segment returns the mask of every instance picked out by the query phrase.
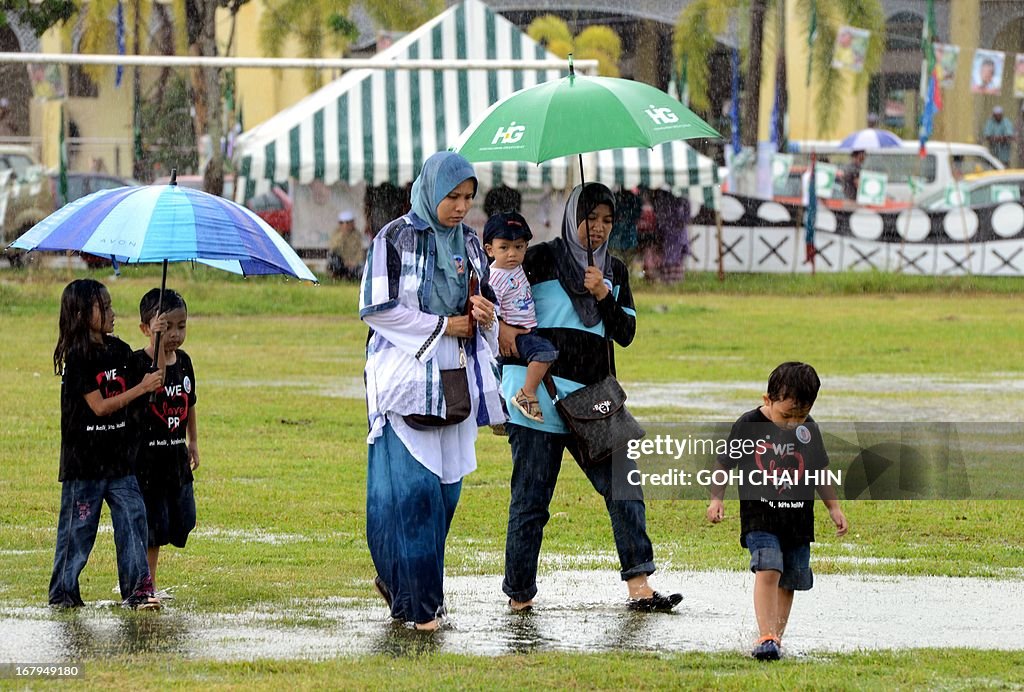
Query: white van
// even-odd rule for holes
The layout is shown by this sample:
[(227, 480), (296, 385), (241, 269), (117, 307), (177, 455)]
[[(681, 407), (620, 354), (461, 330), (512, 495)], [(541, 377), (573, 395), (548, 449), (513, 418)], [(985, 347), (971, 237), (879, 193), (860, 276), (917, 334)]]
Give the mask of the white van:
[[(926, 156), (919, 157), (919, 141), (903, 140), (901, 146), (866, 151), (864, 170), (883, 172), (888, 175), (887, 196), (896, 201), (910, 201), (912, 196), (910, 181), (911, 176), (922, 179), (923, 185), (913, 196), (917, 199), (940, 190), (945, 190), (954, 179), (954, 164), (958, 167), (961, 174), (978, 173), (1005, 167), (984, 146), (971, 144), (929, 141), (926, 146)], [(789, 147), (794, 156), (794, 163), (807, 164), (811, 150), (818, 154), (819, 159), (843, 166), (849, 163), (851, 150), (839, 147), (840, 140), (825, 141), (790, 141)]]

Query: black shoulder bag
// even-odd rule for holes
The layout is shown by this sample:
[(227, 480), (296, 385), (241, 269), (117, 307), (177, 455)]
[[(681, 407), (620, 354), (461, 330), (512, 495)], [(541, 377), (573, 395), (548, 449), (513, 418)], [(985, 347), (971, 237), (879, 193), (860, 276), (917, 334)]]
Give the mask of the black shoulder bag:
[[(545, 374), (544, 384), (554, 404), (578, 446), (580, 457), (579, 462), (582, 467), (596, 466), (610, 461), (613, 453), (627, 446), (631, 440), (643, 438), (647, 433), (637, 422), (625, 405), (626, 394), (612, 373), (598, 382), (581, 388), (559, 399), (550, 374)], [(610, 343), (605, 342), (609, 350), (607, 354), (609, 368), (611, 372)]]

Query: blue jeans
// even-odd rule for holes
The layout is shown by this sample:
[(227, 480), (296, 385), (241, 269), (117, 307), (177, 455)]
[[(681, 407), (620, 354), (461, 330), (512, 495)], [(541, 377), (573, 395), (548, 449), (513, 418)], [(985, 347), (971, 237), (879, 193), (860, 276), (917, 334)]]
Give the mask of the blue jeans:
[(369, 446), (367, 489), (367, 541), (377, 574), (385, 583), (392, 597), (392, 618), (426, 624), (436, 618), (444, 602), (443, 580), (445, 543), (461, 490), (461, 483), (446, 484), (414, 458), (388, 424), (380, 437)]
[[(560, 469), (563, 451), (567, 449), (574, 458), (578, 458), (578, 451), (571, 435), (545, 432), (514, 424), (507, 424), (513, 461), (509, 515), (506, 542), (504, 593), (520, 603), (533, 599), (537, 592), (536, 577), (544, 528), (550, 516), (549, 507)], [(646, 531), (645, 506), (643, 500), (612, 500), (612, 463), (583, 469), (593, 486), (603, 497), (610, 517), (623, 580), (654, 573), (653, 548)]]
[(558, 356), (558, 351), (550, 341), (538, 335), (535, 328), (529, 332), (517, 335), (515, 339), (516, 347), (520, 358), (528, 362), (540, 362), (549, 363), (555, 361)]
[(763, 531), (750, 531), (745, 536), (746, 545), (751, 554), (750, 569), (753, 572), (772, 570), (780, 572), (779, 588), (790, 590), (810, 590), (813, 585), (813, 573), (810, 566), (810, 543), (802, 543), (783, 547), (775, 534)]
[(79, 580), (95, 542), (103, 501), (109, 506), (114, 533), (120, 593), (123, 600), (139, 591), (152, 590), (147, 559), (147, 539), (148, 533), (143, 498), (134, 475), (119, 478), (96, 480), (63, 480), (54, 564), (49, 589), (49, 604), (60, 606), (84, 606), (80, 595)]

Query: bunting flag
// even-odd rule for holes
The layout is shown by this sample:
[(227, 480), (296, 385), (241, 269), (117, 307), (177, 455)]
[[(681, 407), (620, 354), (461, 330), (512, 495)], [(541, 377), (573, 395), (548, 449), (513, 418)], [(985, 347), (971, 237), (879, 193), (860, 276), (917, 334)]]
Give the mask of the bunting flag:
[(925, 83), (924, 104), (919, 131), (920, 143), (919, 155), (925, 157), (927, 142), (932, 133), (935, 114), (942, 108), (941, 90), (934, 47), (933, 43), (936, 37), (936, 25), (934, 5), (934, 0), (928, 0), (926, 20), (922, 30), (922, 49), (925, 60)]
[[(126, 49), (125, 24), (123, 6), (121, 2), (118, 1), (116, 15), (116, 38), (118, 53), (120, 55), (125, 55)], [(115, 74), (115, 87), (120, 87), (123, 75), (123, 66), (117, 64)]]
[(805, 263), (810, 263), (813, 271), (815, 263), (816, 249), (814, 242), (815, 236), (817, 204), (816, 155), (813, 151), (810, 158), (810, 170), (808, 186), (808, 197), (804, 219), (805, 231), (805, 242), (806, 254)]

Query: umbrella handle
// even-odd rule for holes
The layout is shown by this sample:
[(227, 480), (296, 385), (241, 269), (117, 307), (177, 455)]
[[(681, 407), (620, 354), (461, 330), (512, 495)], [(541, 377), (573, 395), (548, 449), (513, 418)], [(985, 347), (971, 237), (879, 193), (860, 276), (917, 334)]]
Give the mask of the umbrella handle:
[[(162, 263), (162, 276), (160, 289), (157, 306), (157, 315), (161, 313), (163, 296), (166, 288), (166, 280), (168, 264), (168, 260), (164, 259)], [(152, 367), (155, 372), (158, 368), (158, 363), (161, 345), (162, 332), (157, 332), (154, 347), (154, 354)], [(150, 393), (149, 402), (155, 401), (156, 395), (156, 390)]]

